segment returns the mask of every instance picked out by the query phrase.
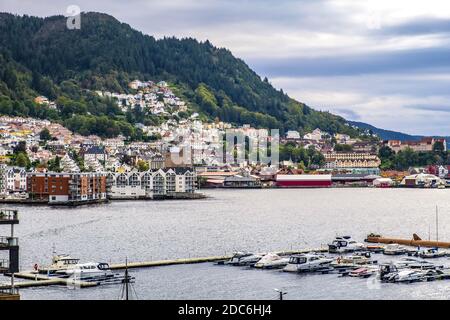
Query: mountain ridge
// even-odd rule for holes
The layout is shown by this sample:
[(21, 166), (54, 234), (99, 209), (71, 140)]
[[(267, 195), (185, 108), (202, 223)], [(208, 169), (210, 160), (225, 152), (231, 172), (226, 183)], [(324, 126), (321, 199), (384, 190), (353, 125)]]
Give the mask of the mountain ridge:
[[(87, 118), (107, 116), (120, 131), (131, 130), (126, 123), (130, 117), (121, 114), (105, 101), (91, 95), (86, 90), (103, 90), (128, 91), (127, 83), (137, 78), (165, 80), (174, 84), (195, 109), (213, 119), (239, 124), (247, 123), (257, 127), (278, 128), (282, 131), (297, 130), (303, 133), (318, 128), (333, 133), (339, 132), (357, 136), (362, 133), (349, 126), (345, 119), (327, 112), (316, 111), (308, 106), (291, 98), (282, 91), (274, 88), (267, 79), (263, 79), (242, 60), (233, 56), (228, 49), (214, 47), (209, 41), (200, 42), (192, 38), (169, 38), (157, 39), (138, 31), (105, 13), (81, 13), (81, 30), (67, 30), (65, 16), (55, 16), (41, 18), (0, 13), (0, 59), (5, 62), (0, 71), (0, 113), (10, 112), (5, 104), (15, 104), (15, 109), (65, 122), (76, 116)], [(66, 114), (56, 113), (45, 110), (37, 110), (32, 104), (32, 97), (40, 93), (54, 100), (64, 96), (81, 105)], [(103, 112), (109, 108), (110, 113)]]

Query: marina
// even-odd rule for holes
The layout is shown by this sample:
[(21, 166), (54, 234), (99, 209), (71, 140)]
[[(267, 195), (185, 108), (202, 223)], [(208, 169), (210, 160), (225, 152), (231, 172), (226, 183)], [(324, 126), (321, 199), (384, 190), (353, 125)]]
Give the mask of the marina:
[[(34, 264), (44, 265), (51, 261), (53, 246), (60, 252), (66, 252), (83, 261), (106, 261), (112, 268), (127, 257), (137, 291), (144, 299), (215, 298), (237, 299), (242, 298), (262, 299), (271, 297), (272, 288), (287, 288), (289, 294), (286, 299), (296, 298), (303, 299), (340, 296), (351, 298), (361, 297), (370, 299), (400, 297), (406, 298), (439, 296), (445, 298), (446, 281), (412, 283), (406, 287), (382, 283), (379, 290), (368, 289), (366, 281), (329, 274), (300, 274), (245, 267), (229, 268), (216, 265), (216, 261), (205, 261), (196, 257), (229, 258), (235, 251), (264, 252), (276, 252), (284, 248), (291, 253), (307, 248), (328, 249), (327, 244), (332, 242), (336, 235), (351, 234), (357, 243), (367, 238), (367, 233), (372, 231), (378, 234), (394, 235), (404, 239), (411, 238), (412, 233), (424, 234), (428, 233), (428, 221), (434, 222), (434, 216), (427, 213), (437, 204), (440, 209), (440, 234), (447, 235), (448, 218), (445, 213), (450, 207), (441, 194), (444, 190), (373, 189), (271, 190), (207, 190), (208, 199), (191, 202), (176, 201), (164, 202), (118, 202), (96, 207), (64, 208), (20, 207), (21, 222), (16, 231), (22, 241), (21, 270), (31, 270)], [(116, 299), (119, 286), (97, 286), (84, 290), (69, 290), (62, 284), (24, 289), (20, 292), (23, 299), (32, 299), (38, 295), (51, 299), (95, 299), (100, 293), (103, 299)], [(401, 197), (413, 197), (418, 200), (405, 208), (397, 202)], [(401, 258), (375, 254), (380, 263)], [(153, 267), (132, 268), (139, 261), (152, 263)], [(445, 264), (449, 258), (443, 257), (430, 260), (433, 264)], [(273, 207), (270, 197), (282, 197), (280, 205)], [(187, 264), (181, 257), (198, 261), (194, 264)], [(374, 249), (379, 248), (378, 244), (364, 243)], [(32, 280), (18, 278), (16, 283)], [(154, 261), (172, 261), (165, 265)], [(421, 290), (403, 289), (412, 286)], [(85, 239), (98, 239), (94, 243)], [(383, 203), (376, 201), (383, 196)], [(247, 284), (244, 288), (239, 281)], [(303, 198), (312, 200), (306, 203)], [(382, 217), (386, 222), (380, 223)], [(9, 278), (0, 281), (7, 282)]]

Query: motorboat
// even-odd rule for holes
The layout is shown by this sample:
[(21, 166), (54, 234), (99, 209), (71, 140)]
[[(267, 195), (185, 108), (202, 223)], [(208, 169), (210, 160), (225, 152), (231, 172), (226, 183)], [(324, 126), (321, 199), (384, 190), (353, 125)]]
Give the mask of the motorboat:
[(66, 254), (62, 254), (60, 255), (54, 255), (52, 259), (52, 263), (50, 266), (40, 267), (36, 265), (35, 264), (35, 269), (41, 274), (45, 274), (52, 275), (59, 271), (63, 271), (68, 269), (71, 268), (79, 263), (79, 259), (73, 258), (70, 256)]
[(356, 255), (353, 255), (341, 257), (336, 258), (330, 265), (334, 268), (354, 268), (362, 265), (371, 264), (372, 262), (371, 258), (364, 255), (360, 255), (354, 254)]
[(248, 266), (256, 264), (259, 260), (265, 256), (265, 254), (258, 254), (247, 252), (237, 252), (235, 253), (234, 253), (231, 259), (222, 263), (224, 264), (236, 266)]
[(395, 265), (391, 263), (391, 264), (380, 264), (379, 275), (381, 282), (393, 282), (397, 283), (406, 282), (410, 283), (413, 282), (421, 281), (425, 280), (427, 271), (416, 269), (407, 268), (399, 269)]
[(337, 236), (333, 241), (331, 244), (328, 244), (329, 252), (332, 253), (345, 253), (363, 250), (366, 246), (362, 243), (359, 243), (354, 240), (353, 240), (351, 236)]
[(449, 254), (445, 251), (441, 250), (440, 251), (436, 248), (426, 248), (428, 249), (424, 249), (416, 251), (413, 255), (422, 258), (436, 258), (445, 257)]
[(75, 280), (80, 280), (90, 282), (120, 282), (124, 279), (123, 275), (113, 273), (108, 263), (101, 263), (89, 262), (87, 263), (77, 264), (65, 270), (60, 270), (55, 273), (56, 276), (67, 278), (71, 278)]
[(270, 269), (282, 268), (286, 266), (287, 265), (289, 261), (289, 257), (282, 257), (274, 253), (268, 253), (268, 254), (261, 258), (254, 266), (255, 268)]
[(390, 277), (388, 281), (391, 282), (401, 283), (402, 282), (406, 282), (408, 283), (421, 281), (425, 280), (426, 275), (424, 271), (412, 269), (404, 269), (406, 270), (401, 270), (399, 271), (395, 274)]
[(389, 244), (384, 248), (383, 253), (386, 255), (401, 255), (406, 253), (407, 252), (406, 248), (398, 244)]
[(417, 258), (407, 257), (393, 263), (395, 266), (400, 269), (404, 268), (415, 269), (427, 270), (430, 269), (442, 269), (444, 265), (439, 265), (439, 266), (425, 260)]
[(378, 269), (378, 267), (374, 265), (370, 265), (372, 266), (366, 266), (355, 269), (350, 272), (349, 271), (349, 276), (354, 277), (367, 278), (377, 273)]
[(290, 272), (308, 272), (324, 270), (330, 268), (330, 265), (334, 260), (318, 254), (310, 253), (306, 254), (292, 255), (289, 259), (288, 263), (283, 269), (283, 271)]

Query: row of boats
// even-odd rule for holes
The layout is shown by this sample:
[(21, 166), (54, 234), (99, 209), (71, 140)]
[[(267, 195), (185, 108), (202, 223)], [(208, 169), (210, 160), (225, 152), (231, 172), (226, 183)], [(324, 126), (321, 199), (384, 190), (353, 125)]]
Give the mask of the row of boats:
[[(376, 276), (383, 282), (412, 282), (450, 278), (450, 269), (430, 262), (424, 259), (445, 257), (449, 254), (445, 251), (434, 249), (423, 249), (411, 250), (395, 244), (390, 244), (386, 246), (369, 246), (356, 242), (349, 236), (335, 238), (332, 243), (328, 245), (328, 251), (331, 255), (315, 252), (285, 256), (274, 253), (262, 253), (236, 252), (230, 260), (218, 262), (220, 264), (238, 266), (249, 266), (262, 269), (280, 269), (286, 272), (306, 273), (311, 272), (329, 273), (335, 272), (343, 276), (360, 277), (365, 278)], [(382, 253), (386, 255), (403, 255), (409, 255), (395, 262), (379, 263), (371, 257), (375, 253)]]
[(135, 278), (118, 273), (114, 273), (111, 269), (108, 263), (100, 262), (94, 262), (80, 263), (79, 259), (73, 258), (66, 254), (57, 255), (55, 254), (52, 259), (52, 263), (48, 266), (40, 267), (37, 265), (34, 266), (35, 272), (40, 274), (44, 274), (50, 277), (70, 278), (87, 282), (94, 282), (104, 284), (124, 283), (125, 279), (128, 279), (128, 282), (133, 282)]

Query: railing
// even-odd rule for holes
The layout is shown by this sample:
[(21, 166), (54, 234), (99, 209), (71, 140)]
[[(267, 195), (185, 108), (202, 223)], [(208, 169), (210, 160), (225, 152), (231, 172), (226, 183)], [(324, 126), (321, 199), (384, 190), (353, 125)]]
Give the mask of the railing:
[(3, 272), (8, 271), (9, 269), (9, 261), (5, 259), (0, 259), (0, 273)]
[(7, 221), (18, 220), (18, 211), (16, 210), (7, 210), (4, 209), (0, 210), (0, 221)]
[(18, 288), (5, 287), (5, 286), (0, 285), (0, 295), (15, 295), (19, 294), (19, 292)]
[(5, 247), (18, 246), (18, 238), (14, 237), (0, 237), (0, 247)]

